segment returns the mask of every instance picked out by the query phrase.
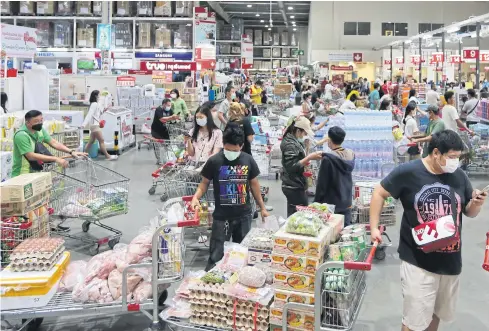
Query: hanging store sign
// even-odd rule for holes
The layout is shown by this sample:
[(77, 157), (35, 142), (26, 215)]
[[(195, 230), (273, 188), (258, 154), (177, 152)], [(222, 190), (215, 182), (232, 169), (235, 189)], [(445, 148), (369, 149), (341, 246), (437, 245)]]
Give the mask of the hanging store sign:
[(391, 65), (392, 61), (387, 59), (384, 60), (384, 65)]
[(431, 54), (431, 63), (443, 63), (444, 61), (444, 56), (443, 52), (434, 52), (432, 53)]
[(110, 50), (112, 32), (111, 34), (112, 26), (111, 24), (104, 24), (98, 23), (97, 25), (97, 29), (96, 48), (97, 48), (101, 50)]
[(343, 66), (335, 65), (331, 65), (330, 69), (332, 70), (341, 71), (353, 71), (353, 66), (349, 65), (351, 66)]
[(489, 62), (489, 51), (480, 51), (480, 57), (479, 57), (481, 62)]
[(450, 55), (449, 60), (449, 62), (453, 64), (457, 64), (462, 62), (462, 59), (460, 55)]
[(241, 68), (244, 69), (251, 69), (253, 66), (253, 48), (252, 37), (245, 34), (243, 34), (241, 40)]
[(131, 76), (118, 76), (116, 80), (116, 86), (119, 87), (131, 87), (135, 86), (136, 78)]
[(195, 47), (195, 60), (216, 60), (216, 12), (208, 12), (206, 7), (194, 7), (194, 17), (195, 21), (194, 25)]
[(6, 24), (1, 24), (1, 55), (9, 57), (32, 57), (35, 55), (37, 48), (37, 36), (36, 29)]
[(172, 81), (172, 72), (168, 71), (153, 71), (152, 76), (152, 82), (155, 84), (160, 84), (171, 83)]
[(133, 75), (152, 75), (152, 71), (148, 70), (128, 70), (128, 74)]
[(402, 57), (396, 57), (396, 64), (404, 64), (404, 58)]
[(195, 62), (165, 62), (145, 61), (140, 61), (140, 70), (149, 70), (172, 71), (196, 71), (197, 67)]
[(476, 59), (478, 56), (479, 58), (479, 49), (477, 48), (464, 48), (463, 51), (463, 58), (466, 59)]
[(411, 58), (411, 63), (414, 64), (420, 64), (421, 62), (421, 56), (419, 55), (412, 55)]
[(157, 58), (166, 59), (180, 61), (191, 61), (193, 56), (193, 55), (192, 51), (184, 51), (182, 52), (135, 52), (135, 58), (139, 58), (148, 59), (146, 58), (155, 59), (159, 59)]
[(353, 61), (356, 62), (363, 62), (363, 53), (353, 53)]
[(440, 67), (438, 67), (434, 69), (436, 70), (434, 71), (438, 72), (442, 72), (444, 70)]

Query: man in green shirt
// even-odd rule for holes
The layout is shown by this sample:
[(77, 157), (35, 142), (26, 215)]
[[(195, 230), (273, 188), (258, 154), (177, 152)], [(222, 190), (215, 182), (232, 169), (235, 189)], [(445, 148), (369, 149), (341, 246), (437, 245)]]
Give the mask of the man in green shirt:
[(31, 110), (25, 114), (25, 124), (14, 134), (13, 162), (12, 177), (15, 177), (19, 175), (29, 173), (33, 171), (29, 162), (30, 161), (55, 162), (63, 167), (67, 167), (68, 163), (65, 159), (49, 155), (45, 155), (40, 153), (36, 153), (36, 143), (40, 143), (47, 144), (57, 150), (71, 155), (76, 157), (89, 155), (86, 153), (76, 152), (72, 150), (50, 137), (47, 131), (42, 127), (43, 123), (42, 113), (37, 110)]
[(410, 140), (415, 143), (425, 143), (422, 156), (423, 158), (428, 156), (428, 143), (431, 141), (433, 133), (434, 134), (445, 130), (445, 125), (443, 121), (439, 116), (439, 107), (435, 105), (430, 105), (427, 110), (429, 117), (430, 121), (428, 125), (425, 133), (425, 137), (416, 139)]

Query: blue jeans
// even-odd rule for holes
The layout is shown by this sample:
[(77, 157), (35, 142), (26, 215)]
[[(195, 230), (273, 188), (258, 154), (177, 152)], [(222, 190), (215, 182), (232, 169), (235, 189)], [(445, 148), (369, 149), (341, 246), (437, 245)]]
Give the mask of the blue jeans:
[(241, 242), (251, 229), (252, 215), (245, 215), (239, 218), (231, 220), (214, 220), (212, 226), (212, 231), (210, 241), (210, 252), (208, 262), (205, 270), (208, 271), (214, 267), (216, 263), (222, 259), (224, 255), (224, 243), (231, 240), (235, 243), (241, 243)]

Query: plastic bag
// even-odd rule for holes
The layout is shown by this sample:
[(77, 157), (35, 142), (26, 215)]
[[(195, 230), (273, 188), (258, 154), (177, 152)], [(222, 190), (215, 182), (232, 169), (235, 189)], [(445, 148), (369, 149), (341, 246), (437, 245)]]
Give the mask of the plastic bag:
[(180, 204), (176, 203), (169, 208), (167, 215), (168, 223), (171, 224), (177, 224), (184, 219), (184, 211), (183, 207)]
[(116, 267), (114, 256), (114, 251), (106, 251), (95, 256), (88, 262), (87, 267), (87, 273), (85, 279), (85, 284), (93, 280), (91, 279), (97, 278), (105, 280), (107, 279), (111, 271), (115, 269)]
[(87, 270), (87, 262), (80, 260), (78, 261), (74, 261), (69, 264), (66, 269), (65, 273), (62, 278), (59, 285), (58, 292), (72, 292), (74, 287), (79, 283), (83, 282), (85, 278)]
[(279, 230), (280, 227), (279, 224), (277, 217), (275, 215), (271, 215), (273, 216), (266, 217), (264, 222), (259, 220), (257, 220), (256, 225), (257, 223), (257, 228), (261, 228), (270, 230), (275, 232)]
[(303, 235), (313, 236), (317, 236), (319, 232), (322, 227), (322, 221), (320, 217), (313, 213), (306, 211), (298, 211), (292, 215), (287, 219), (286, 228), (285, 227), (286, 232), (291, 233)]
[[(121, 300), (122, 292), (122, 273), (115, 269), (109, 274), (108, 281), (108, 285), (110, 292), (115, 301)], [(129, 301), (132, 296), (132, 293), (135, 288), (142, 279), (143, 278), (134, 273), (127, 273), (127, 298)]]
[(151, 132), (151, 128), (148, 124), (144, 123), (141, 127), (141, 132), (144, 134), (150, 134)]
[(73, 289), (72, 298), (74, 302), (89, 303), (106, 303), (113, 302), (113, 298), (111, 294), (109, 289), (107, 280), (95, 277), (91, 281), (86, 284), (82, 282), (77, 284)]
[(152, 239), (154, 231), (147, 228), (144, 228), (141, 233), (132, 240), (128, 246), (125, 260), (128, 264), (132, 264), (139, 263), (143, 258), (151, 256), (152, 248)]
[(266, 280), (266, 275), (263, 271), (256, 267), (250, 266), (246, 266), (238, 271), (238, 281), (243, 285), (255, 288), (260, 288), (265, 284)]
[(113, 250), (114, 254), (113, 256), (116, 266), (117, 270), (122, 273), (124, 269), (128, 266), (128, 264), (125, 259), (126, 257), (128, 245), (123, 243), (119, 243), (114, 246)]
[(220, 270), (228, 272), (236, 272), (247, 265), (248, 255), (248, 249), (242, 245), (230, 242), (224, 242), (224, 256), (222, 260), (216, 265)]
[(133, 292), (133, 297), (135, 302), (140, 303), (143, 301), (147, 300), (152, 298), (152, 283), (143, 281), (136, 286)]

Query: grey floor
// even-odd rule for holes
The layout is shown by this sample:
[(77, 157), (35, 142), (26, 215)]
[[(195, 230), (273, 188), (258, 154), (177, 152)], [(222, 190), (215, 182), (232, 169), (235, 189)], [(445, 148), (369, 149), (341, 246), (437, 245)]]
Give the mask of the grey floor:
[[(489, 229), (487, 218), (489, 211), (489, 204), (485, 204), (482, 214), (475, 219), (465, 219), (463, 237), (464, 242), (462, 282), (455, 323), (441, 326), (440, 330), (449, 331), (482, 331), (489, 330), (489, 273), (481, 268), (486, 233)], [(393, 240), (393, 246), (387, 249), (387, 256), (384, 261), (376, 263), (368, 276), (367, 292), (354, 331), (381, 331), (400, 330), (401, 310), (401, 293), (399, 275), (399, 258), (396, 252), (398, 240), (398, 225), (388, 230)], [(150, 173), (156, 169), (154, 153), (143, 148), (142, 150), (133, 149), (122, 155), (117, 162), (100, 161), (105, 165), (130, 178), (130, 209), (129, 214), (106, 220), (106, 224), (121, 230), (123, 234), (121, 242), (127, 243), (157, 214), (156, 209), (162, 205), (158, 195), (150, 196), (147, 191), (151, 186), (152, 179)], [(97, 330), (117, 331), (128, 330), (141, 331), (150, 325), (148, 318), (141, 314), (89, 317), (78, 319), (67, 317), (45, 320), (40, 330), (47, 331), (73, 331)], [(262, 180), (263, 185), (269, 184), (270, 190), (270, 199), (267, 204), (274, 207), (273, 214), (285, 216), (285, 199), (281, 191), (279, 181), (271, 180)], [(187, 270), (201, 269), (205, 266), (207, 255), (205, 251), (198, 252), (186, 251)], [(86, 248), (77, 247), (78, 243), (70, 243), (69, 249), (73, 252), (72, 259), (90, 259)], [(487, 183), (487, 179), (472, 180), (474, 187), (483, 188)], [(80, 223), (72, 223), (72, 228), (80, 229)], [(96, 235), (101, 233), (94, 228), (89, 233)], [(175, 291), (173, 286), (169, 292)]]

